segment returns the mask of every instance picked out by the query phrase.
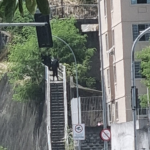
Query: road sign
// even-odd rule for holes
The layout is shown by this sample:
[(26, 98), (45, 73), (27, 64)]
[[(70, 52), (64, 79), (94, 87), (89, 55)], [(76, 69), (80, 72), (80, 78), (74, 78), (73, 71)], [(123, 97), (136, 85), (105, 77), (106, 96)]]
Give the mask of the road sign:
[(73, 136), (74, 140), (85, 140), (85, 124), (74, 124), (73, 127)]
[(100, 138), (101, 137), (103, 141), (109, 141), (111, 137), (111, 134), (109, 129), (103, 129), (100, 134)]

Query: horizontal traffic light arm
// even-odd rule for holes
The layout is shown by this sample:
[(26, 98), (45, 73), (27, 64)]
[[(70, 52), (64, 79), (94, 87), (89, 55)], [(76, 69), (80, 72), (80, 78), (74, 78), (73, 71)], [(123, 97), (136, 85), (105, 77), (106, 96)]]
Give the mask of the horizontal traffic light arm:
[(47, 22), (38, 22), (34, 23), (0, 23), (0, 27), (2, 27), (7, 26), (5, 27), (14, 26), (46, 26), (47, 24)]

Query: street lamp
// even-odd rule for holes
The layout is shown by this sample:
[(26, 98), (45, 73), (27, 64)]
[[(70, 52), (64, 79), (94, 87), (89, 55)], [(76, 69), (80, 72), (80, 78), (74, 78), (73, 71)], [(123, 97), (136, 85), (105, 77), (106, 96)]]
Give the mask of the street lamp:
[[(79, 117), (79, 97), (78, 84), (78, 80), (77, 67), (77, 63), (75, 55), (72, 49), (69, 45), (69, 44), (59, 37), (58, 37), (54, 35), (52, 35), (52, 37), (56, 37), (55, 38), (60, 40), (61, 41), (66, 45), (67, 45), (68, 49), (69, 48), (73, 55), (75, 63), (76, 77), (76, 88), (77, 100), (78, 114), (78, 124), (80, 124), (81, 123)], [(82, 149), (81, 148), (80, 145), (80, 141), (77, 142), (79, 143), (78, 150)]]
[(136, 44), (140, 39), (141, 37), (150, 31), (150, 27), (148, 27), (148, 28), (141, 32), (135, 40), (134, 40), (131, 51), (131, 89), (132, 93), (131, 98), (132, 96), (131, 100), (132, 98), (132, 112), (133, 116), (134, 128), (134, 149), (137, 150), (137, 140), (136, 125), (136, 109), (137, 111), (136, 104), (136, 93), (135, 78), (135, 55), (134, 57), (135, 52), (135, 48)]

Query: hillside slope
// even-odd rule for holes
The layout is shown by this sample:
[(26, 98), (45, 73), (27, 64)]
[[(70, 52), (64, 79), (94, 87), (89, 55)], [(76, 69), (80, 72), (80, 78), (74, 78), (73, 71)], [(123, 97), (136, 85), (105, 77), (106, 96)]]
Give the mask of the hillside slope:
[(46, 124), (46, 107), (44, 102), (39, 104), (31, 103), (24, 103), (16, 102), (12, 100), (12, 96), (13, 94), (11, 86), (9, 85), (7, 76), (5, 75), (1, 81), (0, 82), (0, 145), (1, 145), (7, 148), (7, 150), (47, 150), (47, 145)]

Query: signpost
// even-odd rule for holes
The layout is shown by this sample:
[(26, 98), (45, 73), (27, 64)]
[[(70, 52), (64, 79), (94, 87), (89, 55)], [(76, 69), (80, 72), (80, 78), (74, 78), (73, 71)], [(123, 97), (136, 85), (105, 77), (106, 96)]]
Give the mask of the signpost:
[(73, 127), (73, 136), (74, 140), (85, 140), (85, 124), (74, 124)]
[(100, 133), (100, 137), (101, 137), (103, 141), (109, 141), (111, 137), (111, 134), (109, 129), (103, 129)]

